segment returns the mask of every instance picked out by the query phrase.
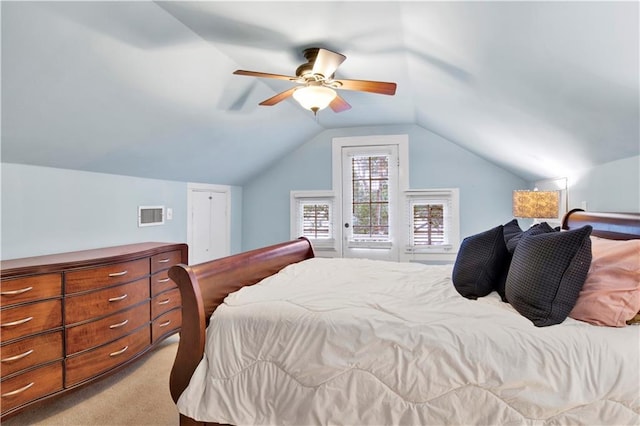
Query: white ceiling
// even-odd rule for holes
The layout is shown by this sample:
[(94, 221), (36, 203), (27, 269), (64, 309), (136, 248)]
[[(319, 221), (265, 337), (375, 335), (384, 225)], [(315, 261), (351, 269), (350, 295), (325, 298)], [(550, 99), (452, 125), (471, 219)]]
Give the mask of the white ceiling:
[[(392, 124), (417, 124), (529, 180), (568, 175), (580, 169), (640, 154), (639, 59), (639, 2), (241, 2), (1, 2), (2, 23), (2, 161), (184, 181), (241, 184), (324, 129)], [(292, 86), (289, 82), (231, 75), (235, 68), (290, 75), (305, 61), (300, 52), (307, 47), (325, 47), (348, 56), (335, 77), (398, 82), (397, 96), (340, 91), (353, 109), (337, 114), (325, 109), (315, 118), (291, 99), (269, 108), (256, 104)]]

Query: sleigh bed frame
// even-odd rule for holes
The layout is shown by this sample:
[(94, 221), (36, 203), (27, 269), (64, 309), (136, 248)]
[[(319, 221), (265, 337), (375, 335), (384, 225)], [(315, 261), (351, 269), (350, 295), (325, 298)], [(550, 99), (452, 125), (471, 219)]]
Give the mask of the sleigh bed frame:
[[(178, 284), (182, 299), (182, 325), (177, 353), (170, 377), (170, 390), (172, 397), (176, 402), (189, 383), (191, 377), (203, 356), (205, 345), (205, 334), (211, 315), (223, 301), (227, 295), (243, 287), (255, 284), (267, 277), (276, 273), (288, 265), (314, 257), (314, 253), (310, 242), (304, 238), (270, 246), (191, 266), (179, 265), (172, 267), (168, 275)], [(601, 213), (587, 212), (577, 209), (567, 213), (562, 222), (562, 228), (566, 230), (576, 229), (588, 224), (593, 227), (592, 236), (618, 240), (640, 239), (640, 213)], [(195, 425), (212, 424), (199, 422), (180, 414), (180, 425)]]

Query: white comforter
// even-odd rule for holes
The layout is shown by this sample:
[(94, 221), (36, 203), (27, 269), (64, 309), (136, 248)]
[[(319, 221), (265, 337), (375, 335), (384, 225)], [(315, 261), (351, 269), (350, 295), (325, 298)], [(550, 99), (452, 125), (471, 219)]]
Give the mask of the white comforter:
[(292, 425), (331, 424), (363, 425), (492, 424), (640, 424), (640, 326), (619, 329), (599, 327), (569, 319), (556, 326), (538, 328), (493, 294), (473, 302), (457, 294), (450, 279), (452, 267), (353, 259), (313, 259), (291, 265), (261, 283), (230, 295), (212, 316), (205, 355), (178, 404), (179, 411), (197, 420), (236, 424), (287, 424)]

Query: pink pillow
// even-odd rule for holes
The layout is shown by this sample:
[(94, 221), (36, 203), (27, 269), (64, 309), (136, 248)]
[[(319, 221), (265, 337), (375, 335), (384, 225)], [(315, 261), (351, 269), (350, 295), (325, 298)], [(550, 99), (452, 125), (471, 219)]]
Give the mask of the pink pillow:
[(572, 318), (598, 325), (618, 327), (622, 327), (640, 311), (640, 240), (615, 241), (592, 236), (592, 262), (586, 280), (575, 305), (569, 315)]

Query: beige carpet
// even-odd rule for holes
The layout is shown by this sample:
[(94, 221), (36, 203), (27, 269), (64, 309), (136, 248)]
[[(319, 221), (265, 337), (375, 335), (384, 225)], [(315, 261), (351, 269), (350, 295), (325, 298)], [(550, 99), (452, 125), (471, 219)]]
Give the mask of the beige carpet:
[(109, 377), (33, 409), (28, 409), (20, 414), (2, 422), (2, 426), (33, 425), (53, 425), (78, 426), (107, 425), (111, 426), (124, 425), (178, 425), (179, 421), (178, 413), (169, 393), (169, 374), (177, 349), (178, 335), (174, 335), (163, 342), (156, 348), (132, 365)]

